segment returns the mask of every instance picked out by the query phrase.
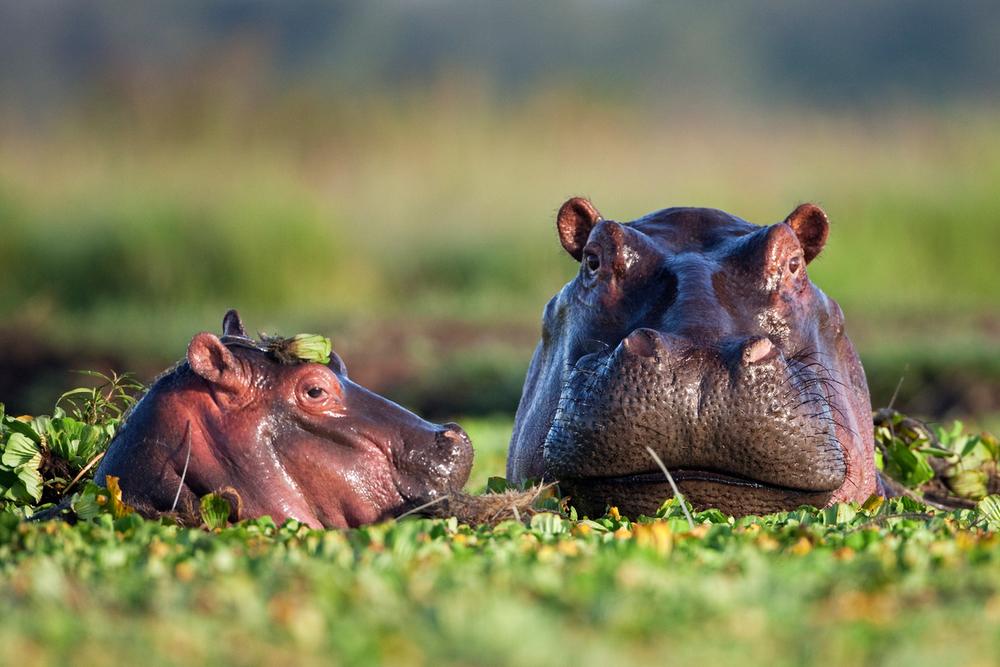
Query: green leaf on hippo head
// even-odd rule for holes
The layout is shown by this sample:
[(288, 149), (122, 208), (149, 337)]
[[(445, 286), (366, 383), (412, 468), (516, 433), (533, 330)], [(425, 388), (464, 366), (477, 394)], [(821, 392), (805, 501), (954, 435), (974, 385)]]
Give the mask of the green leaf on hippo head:
[(213, 493), (209, 493), (201, 497), (200, 502), (200, 515), (202, 520), (209, 529), (221, 528), (227, 525), (231, 510), (229, 502), (221, 496)]
[(298, 334), (289, 341), (286, 348), (288, 353), (303, 361), (325, 364), (329, 363), (332, 350), (332, 344), (329, 338), (314, 334)]

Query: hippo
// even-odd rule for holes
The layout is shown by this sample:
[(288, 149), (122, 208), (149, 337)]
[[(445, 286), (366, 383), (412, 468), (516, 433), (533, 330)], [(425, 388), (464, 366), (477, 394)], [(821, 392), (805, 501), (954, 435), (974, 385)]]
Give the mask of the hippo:
[(352, 527), (393, 517), (462, 488), (470, 472), (473, 452), (468, 437), (457, 424), (435, 425), (351, 381), (343, 361), (328, 347), (320, 360), (305, 361), (288, 338), (249, 338), (236, 311), (226, 313), (221, 337), (201, 332), (191, 340), (185, 359), (159, 377), (127, 416), (94, 476), (102, 485), (108, 476), (116, 476), (125, 502), (147, 517), (171, 513), (185, 522), (198, 523), (199, 497), (215, 492), (230, 500), (232, 521), (269, 515), (278, 522), (292, 518), (319, 529)]
[(828, 238), (829, 221), (819, 205), (799, 205), (782, 222), (761, 227), (715, 208), (671, 207), (625, 223), (604, 219), (590, 201), (579, 197), (566, 201), (555, 221), (561, 245), (580, 265), (578, 274), (545, 306), (541, 339), (529, 366), (508, 452), (507, 475), (514, 482), (536, 479), (556, 481), (580, 512), (596, 514), (612, 505), (633, 515), (653, 513), (672, 494), (669, 482), (648, 449), (656, 453), (688, 501), (698, 508), (714, 507), (736, 516), (864, 500), (881, 489), (875, 466), (870, 400), (864, 370), (845, 331), (843, 310), (810, 281), (805, 267), (820, 254)]

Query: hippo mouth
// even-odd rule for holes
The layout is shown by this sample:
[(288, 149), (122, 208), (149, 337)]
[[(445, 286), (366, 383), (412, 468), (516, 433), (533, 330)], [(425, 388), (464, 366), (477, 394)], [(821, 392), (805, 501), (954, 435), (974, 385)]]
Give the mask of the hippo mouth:
[(743, 353), (754, 341), (737, 347), (708, 349), (670, 348), (671, 342), (655, 332), (640, 346), (622, 344), (612, 351), (584, 356), (569, 373), (543, 452), (546, 476), (556, 480), (580, 511), (594, 516), (612, 505), (633, 515), (653, 514), (673, 490), (646, 449), (652, 448), (665, 464), (682, 493), (698, 509), (714, 507), (733, 515), (757, 514), (793, 509), (803, 504), (826, 506), (847, 478), (846, 455), (836, 436), (836, 422), (826, 383), (815, 379), (815, 363), (801, 364), (767, 345), (768, 355)]
[[(789, 509), (802, 505), (824, 506), (828, 504), (835, 489), (825, 490), (800, 489), (758, 481), (747, 477), (708, 470), (676, 468), (671, 471), (671, 476), (686, 499), (697, 509), (717, 508), (734, 515), (765, 514)], [(661, 470), (618, 476), (582, 478), (564, 478), (560, 480), (560, 488), (583, 513), (594, 515), (602, 513), (607, 507), (615, 506), (628, 515), (651, 514), (668, 498), (673, 497), (673, 490)]]
[[(669, 472), (674, 481), (680, 485), (692, 482), (700, 482), (741, 487), (778, 493), (812, 493), (816, 491), (808, 489), (800, 489), (762, 482), (737, 475), (708, 470), (678, 468)], [(668, 483), (662, 471), (658, 469), (628, 475), (574, 479), (568, 478), (563, 483), (595, 483), (628, 485), (647, 484), (661, 484)]]

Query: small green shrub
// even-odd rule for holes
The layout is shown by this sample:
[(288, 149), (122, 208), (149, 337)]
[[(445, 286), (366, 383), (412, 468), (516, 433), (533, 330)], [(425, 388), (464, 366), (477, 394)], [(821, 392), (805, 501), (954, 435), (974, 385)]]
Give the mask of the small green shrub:
[(51, 415), (15, 417), (6, 413), (2, 403), (0, 409), (0, 496), (7, 507), (39, 509), (59, 499), (90, 472), (105, 450), (128, 409), (142, 387), (127, 375), (88, 374), (101, 380), (97, 387), (73, 389), (60, 397)]

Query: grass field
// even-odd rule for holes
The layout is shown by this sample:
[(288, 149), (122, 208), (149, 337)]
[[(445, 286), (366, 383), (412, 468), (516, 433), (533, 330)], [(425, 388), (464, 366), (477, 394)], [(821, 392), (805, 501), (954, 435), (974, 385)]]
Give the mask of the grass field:
[[(830, 245), (811, 273), (859, 319), (918, 314), (973, 314), (996, 304), (993, 249), (1000, 241), (1000, 215), (992, 187), (999, 173), (1000, 130), (989, 114), (914, 117), (887, 112), (870, 119), (777, 112), (747, 128), (737, 117), (642, 113), (600, 108), (568, 109), (552, 99), (510, 112), (443, 101), (393, 113), (376, 104), (362, 117), (336, 118), (304, 131), (232, 127), (218, 136), (174, 137), (108, 129), (28, 139), (7, 135), (0, 148), (0, 205), (6, 233), (2, 259), (9, 275), (0, 303), (10, 315), (71, 318), (86, 339), (122, 330), (163, 347), (173, 342), (140, 328), (144, 315), (192, 323), (235, 301), (268, 321), (281, 314), (298, 313), (293, 325), (335, 315), (393, 315), (496, 320), (499, 312), (532, 323), (545, 300), (574, 271), (553, 234), (552, 214), (569, 194), (588, 194), (608, 216), (625, 220), (668, 205), (705, 205), (729, 210), (761, 224), (779, 220), (802, 200), (824, 204), (834, 224)], [(577, 148), (592, 159), (566, 159)]]
[[(115, 518), (110, 509), (77, 523), (26, 523), (13, 503), (0, 513), (0, 664), (38, 665), (142, 662), (149, 665), (222, 664), (497, 665), (716, 664), (737, 661), (750, 665), (990, 665), (1000, 645), (1000, 506), (993, 495), (974, 510), (937, 512), (907, 498), (733, 520), (714, 510), (696, 514), (693, 528), (673, 500), (652, 517), (620, 517), (615, 509), (593, 520), (541, 512), (524, 524), (510, 520), (494, 527), (462, 525), (454, 519), (405, 519), (347, 531), (315, 531), (291, 521), (279, 527), (267, 518), (212, 530), (183, 528), (130, 515)], [(510, 423), (504, 419), (465, 420), (478, 449), (469, 491), (481, 492), (488, 478), (501, 470)]]
[(150, 665), (217, 664), (502, 664), (519, 665), (647, 663), (689, 665), (737, 661), (750, 665), (990, 665), (1000, 646), (1000, 543), (974, 510), (933, 517), (919, 513), (919, 507), (898, 501), (868, 513), (845, 506), (734, 522), (714, 512), (697, 515), (697, 526), (690, 530), (674, 504), (654, 518), (570, 522), (550, 514), (537, 515), (528, 527), (512, 522), (474, 529), (449, 520), (412, 519), (348, 531), (311, 531), (292, 522), (279, 528), (265, 519), (211, 532), (167, 526), (130, 516), (116, 520), (106, 514), (75, 526), (59, 523), (25, 525), (9, 514), (0, 515), (0, 663), (26, 665), (140, 662)]
[[(126, 124), (89, 120), (44, 134), (0, 132), (0, 218), (2, 222), (0, 328), (40, 346), (103, 359), (148, 374), (180, 355), (194, 331), (216, 328), (224, 308), (238, 306), (253, 329), (284, 332), (314, 330), (332, 334), (359, 377), (401, 398), (434, 374), (446, 385), (452, 372), (487, 373), (476, 388), (486, 406), (445, 405), (452, 412), (507, 410), (531, 348), (542, 306), (576, 268), (558, 245), (551, 218), (570, 194), (588, 194), (607, 216), (625, 220), (667, 205), (692, 204), (724, 208), (761, 224), (779, 220), (801, 200), (819, 201), (834, 221), (829, 246), (809, 270), (817, 283), (841, 302), (861, 351), (882, 374), (874, 384), (892, 389), (907, 363), (950, 356), (969, 359), (973, 367), (993, 367), (998, 356), (996, 247), (1000, 247), (1000, 211), (994, 189), (1000, 170), (1000, 130), (990, 112), (970, 110), (921, 115), (892, 109), (865, 117), (786, 110), (763, 115), (638, 111), (553, 95), (510, 109), (468, 97), (455, 100), (446, 89), (398, 106), (379, 99), (297, 109), (265, 107), (242, 115), (195, 108), (139, 109)], [(370, 354), (384, 338), (406, 371), (386, 383)], [(25, 409), (44, 407), (59, 391), (39, 389)], [(453, 339), (458, 326), (478, 331), (472, 342)], [(502, 387), (502, 398), (488, 401), (490, 386)]]
[(211, 534), (127, 518), (69, 526), (62, 524), (22, 527), (6, 522), (0, 529), (2, 563), (0, 653), (5, 664), (80, 664), (110, 661), (155, 665), (212, 664), (508, 664), (513, 665), (657, 663), (683, 665), (728, 662), (757, 665), (991, 665), (999, 647), (996, 629), (1000, 616), (1000, 566), (996, 534), (969, 527), (969, 520), (895, 518), (873, 521), (868, 516), (832, 526), (820, 514), (798, 513), (791, 516), (734, 524), (710, 516), (692, 532), (680, 520), (604, 521), (572, 525), (543, 514), (529, 529), (513, 524), (475, 530), (441, 521), (411, 520), (347, 532), (323, 532), (259, 522)]

